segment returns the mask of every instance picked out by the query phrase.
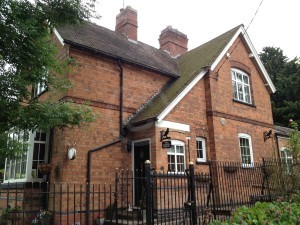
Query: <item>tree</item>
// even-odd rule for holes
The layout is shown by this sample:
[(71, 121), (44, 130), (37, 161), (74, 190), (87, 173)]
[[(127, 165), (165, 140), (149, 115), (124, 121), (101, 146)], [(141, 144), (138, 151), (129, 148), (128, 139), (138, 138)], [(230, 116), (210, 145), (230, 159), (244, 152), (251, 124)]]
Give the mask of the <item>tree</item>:
[(290, 120), (290, 126), (292, 129), (289, 134), (288, 145), (289, 149), (291, 152), (294, 161), (299, 162), (300, 152), (300, 132), (298, 128), (298, 124), (292, 120)]
[(286, 126), (288, 126), (289, 119), (292, 119), (300, 125), (300, 68), (299, 59), (288, 60), (288, 59), (280, 48), (269, 47), (265, 47), (260, 55), (261, 60), (269, 74), (277, 90), (276, 93), (271, 96), (272, 105), (274, 120), (275, 124)]
[[(67, 78), (68, 68), (73, 61), (68, 58), (62, 60), (57, 58), (56, 46), (51, 42), (51, 35), (54, 28), (68, 24), (80, 23), (82, 21), (97, 16), (94, 10), (95, 4), (95, 0), (87, 0), (85, 3), (81, 0), (36, 0), (35, 2), (27, 0), (0, 0), (0, 115), (0, 153), (5, 154), (15, 154), (12, 149), (22, 149), (22, 144), (8, 140), (9, 138), (7, 133), (13, 130), (33, 130), (37, 128), (48, 129), (55, 127), (77, 126), (84, 122), (88, 122), (93, 121), (94, 117), (89, 107), (75, 105), (69, 102), (60, 102), (55, 99), (55, 93), (65, 91), (72, 86)], [(37, 85), (48, 88), (49, 96), (45, 99), (41, 100), (33, 95), (33, 90)]]

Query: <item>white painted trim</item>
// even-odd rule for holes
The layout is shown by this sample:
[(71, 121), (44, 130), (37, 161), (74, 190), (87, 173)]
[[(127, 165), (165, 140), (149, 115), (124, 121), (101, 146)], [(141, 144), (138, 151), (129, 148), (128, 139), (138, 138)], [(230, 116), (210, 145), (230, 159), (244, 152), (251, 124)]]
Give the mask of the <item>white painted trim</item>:
[(229, 48), (233, 45), (234, 42), (240, 34), (242, 34), (245, 40), (245, 41), (249, 48), (251, 52), (254, 56), (255, 61), (257, 62), (258, 66), (261, 71), (263, 75), (263, 76), (267, 82), (272, 93), (276, 93), (276, 89), (271, 79), (261, 61), (245, 29), (244, 26), (240, 26), (240, 27), (236, 33), (229, 42), (211, 66), (211, 70), (214, 70), (224, 56), (228, 52)]
[(251, 163), (245, 164), (247, 163), (242, 163), (242, 166), (245, 167), (253, 167), (254, 165), (253, 149), (252, 144), (252, 139), (250, 135), (245, 133), (239, 133), (238, 135), (239, 141), (238, 139), (239, 144), (239, 148), (241, 160), (242, 158), (241, 149), (240, 142), (240, 138), (244, 138), (249, 140), (249, 144), (250, 152)]
[(134, 171), (134, 144), (138, 142), (142, 142), (147, 141), (149, 142), (149, 147), (150, 161), (151, 163), (151, 138), (143, 138), (145, 139), (140, 139), (134, 140), (133, 139), (131, 148), (132, 156), (132, 168)]
[[(175, 165), (176, 170), (175, 172), (171, 171), (168, 171), (169, 174), (184, 174), (184, 172), (179, 172), (177, 168), (177, 158), (176, 156), (183, 156), (184, 166), (184, 171), (187, 167), (186, 162), (186, 149), (185, 142), (184, 142), (180, 140), (171, 140), (171, 145), (180, 146), (184, 147), (183, 148), (184, 153), (183, 151), (183, 153), (176, 153), (176, 151), (171, 153), (171, 152), (168, 151), (167, 153), (167, 157), (169, 155), (175, 155)], [(169, 160), (168, 163), (169, 165)]]
[[(151, 138), (146, 138), (142, 139), (135, 140), (132, 142), (131, 151), (131, 155), (132, 167), (132, 171), (136, 170), (134, 168), (134, 149), (135, 143), (140, 142), (148, 141), (149, 143), (149, 156), (150, 160), (149, 158), (150, 162), (151, 162)], [(133, 201), (135, 204), (135, 183), (133, 179)]]
[(276, 91), (276, 89), (272, 81), (260, 59), (257, 52), (246, 31), (244, 28), (245, 27), (242, 27), (243, 31), (243, 35), (245, 39), (247, 44), (254, 56), (254, 58), (256, 61), (263, 75), (269, 86), (272, 93), (275, 93)]
[[(206, 154), (207, 156), (206, 149), (206, 140), (204, 138), (200, 137), (196, 137), (196, 141), (200, 141), (202, 142), (203, 158), (198, 158), (197, 152), (198, 154), (198, 149), (197, 147), (196, 149), (196, 157), (197, 155), (196, 161), (199, 162), (207, 162)], [(196, 148), (197, 146), (197, 145), (196, 143)]]
[(240, 26), (239, 30), (238, 30), (229, 42), (225, 47), (222, 52), (221, 52), (217, 58), (212, 64), (210, 69), (213, 70), (215, 69), (218, 64), (219, 64), (221, 60), (228, 51), (231, 46), (232, 46), (234, 42), (240, 34), (242, 31), (243, 26)]
[(163, 120), (177, 104), (184, 98), (187, 94), (198, 82), (206, 73), (208, 71), (205, 69), (203, 70), (202, 70), (190, 84), (186, 86), (184, 90), (171, 102), (157, 118), (158, 119), (157, 121), (159, 122)]
[(56, 36), (61, 44), (63, 47), (64, 45), (64, 40), (63, 39), (56, 29), (55, 27), (53, 30), (53, 31)]
[[(29, 138), (27, 142), (28, 146), (27, 156), (26, 161), (26, 167), (25, 178), (17, 179), (13, 179), (5, 180), (5, 178), (6, 170), (4, 173), (4, 179), (3, 183), (7, 183), (26, 182), (40, 182), (45, 181), (46, 175), (43, 176), (43, 178), (33, 178), (32, 175), (32, 171), (35, 170), (36, 170), (36, 175), (38, 172), (38, 168), (34, 169), (32, 169), (33, 159), (34, 149), (35, 143), (45, 143), (45, 150), (44, 161), (46, 162), (48, 161), (49, 145), (50, 133), (48, 130), (46, 133), (46, 141), (35, 141), (34, 138), (37, 130), (33, 131), (30, 131), (29, 136)], [(6, 157), (5, 164), (5, 171), (7, 167), (7, 165), (6, 167), (8, 159)]]
[(189, 125), (175, 122), (168, 121), (164, 120), (162, 120), (160, 121), (155, 123), (155, 127), (164, 128), (169, 128), (173, 130), (188, 132), (190, 132), (190, 127)]

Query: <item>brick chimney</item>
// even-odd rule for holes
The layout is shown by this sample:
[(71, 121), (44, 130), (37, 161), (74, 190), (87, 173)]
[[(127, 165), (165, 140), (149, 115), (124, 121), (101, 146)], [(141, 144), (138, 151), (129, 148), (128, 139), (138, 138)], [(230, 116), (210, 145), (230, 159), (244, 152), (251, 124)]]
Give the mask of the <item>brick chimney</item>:
[(172, 26), (168, 26), (166, 29), (162, 30), (160, 35), (159, 37), (160, 49), (165, 50), (169, 52), (171, 56), (176, 57), (181, 55), (187, 52), (188, 48), (187, 49), (188, 40), (187, 35), (184, 34), (176, 29), (173, 29)]
[(125, 9), (121, 9), (119, 14), (118, 14), (116, 18), (116, 22), (115, 31), (124, 35), (129, 39), (137, 41), (137, 30), (138, 26), (137, 19), (137, 11), (129, 6), (128, 5)]

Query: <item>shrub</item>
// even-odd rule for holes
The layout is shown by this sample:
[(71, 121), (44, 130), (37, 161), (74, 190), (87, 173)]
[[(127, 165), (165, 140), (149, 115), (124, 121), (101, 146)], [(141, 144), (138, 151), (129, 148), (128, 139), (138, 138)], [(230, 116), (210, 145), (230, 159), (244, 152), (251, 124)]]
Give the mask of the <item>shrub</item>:
[(230, 220), (222, 221), (218, 220), (210, 223), (211, 225), (215, 224), (216, 225), (235, 225), (239, 224), (246, 225), (257, 225), (255, 224), (263, 225), (267, 225), (280, 224), (287, 225), (300, 224), (300, 195), (298, 191), (298, 194), (291, 195), (287, 201), (283, 201), (283, 198), (280, 198), (275, 202), (268, 203), (264, 202), (258, 202), (252, 207), (248, 207), (244, 206), (236, 210)]

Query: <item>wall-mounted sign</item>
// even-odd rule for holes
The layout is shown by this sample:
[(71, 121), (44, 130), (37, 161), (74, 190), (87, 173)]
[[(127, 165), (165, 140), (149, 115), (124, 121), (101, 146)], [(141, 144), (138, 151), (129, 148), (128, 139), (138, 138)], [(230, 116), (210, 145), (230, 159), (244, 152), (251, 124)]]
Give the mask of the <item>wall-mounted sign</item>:
[(162, 148), (165, 148), (163, 149), (167, 148), (171, 148), (171, 141), (163, 141), (162, 144)]

